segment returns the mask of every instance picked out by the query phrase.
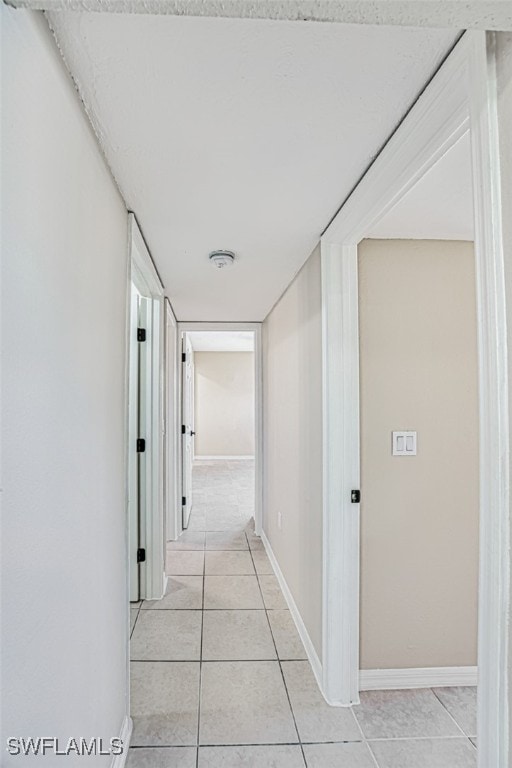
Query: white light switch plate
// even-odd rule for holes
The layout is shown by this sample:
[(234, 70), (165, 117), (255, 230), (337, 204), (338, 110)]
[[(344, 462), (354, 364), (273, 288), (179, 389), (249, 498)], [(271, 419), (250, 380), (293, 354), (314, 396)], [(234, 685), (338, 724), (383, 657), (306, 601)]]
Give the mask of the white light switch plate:
[(417, 431), (393, 431), (392, 436), (392, 454), (395, 456), (415, 456), (417, 453)]

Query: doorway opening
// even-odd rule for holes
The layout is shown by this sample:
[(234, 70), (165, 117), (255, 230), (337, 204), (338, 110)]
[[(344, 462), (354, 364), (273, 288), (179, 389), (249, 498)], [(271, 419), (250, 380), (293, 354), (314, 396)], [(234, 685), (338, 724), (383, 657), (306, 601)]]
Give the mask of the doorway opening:
[(211, 533), (233, 529), (240, 530), (254, 523), (255, 505), (255, 354), (254, 331), (192, 331), (183, 334), (182, 387), (183, 400), (182, 450), (183, 462), (183, 528), (191, 531), (200, 530)]
[(241, 530), (248, 526), (259, 536), (261, 531), (261, 498), (262, 492), (261, 469), (261, 324), (218, 324), (180, 323), (178, 330), (182, 353), (180, 362), (181, 406), (181, 508), (177, 509), (177, 528), (179, 532), (203, 531), (213, 533), (228, 529)]
[[(360, 595), (360, 536), (359, 507), (351, 506), (365, 496), (360, 483), (358, 244), (411, 192), (435, 173), (435, 166), (469, 131), (472, 163), (475, 241), (478, 350), (479, 471), (478, 718), (478, 766), (505, 766), (508, 754), (507, 656), (506, 648), (509, 582), (508, 465), (509, 440), (506, 395), (506, 331), (504, 305), (504, 274), (499, 167), (497, 161), (497, 98), (493, 47), (485, 34), (466, 33), (422, 94), (322, 238), (322, 264), (324, 331), (324, 371), (326, 398), (324, 412), (324, 456), (329, 458), (324, 479), (324, 622), (323, 691), (328, 701), (342, 707), (359, 703), (359, 691), (370, 687), (360, 669), (359, 599)], [(393, 687), (410, 672), (423, 674), (424, 668), (392, 669), (396, 673)], [(405, 431), (405, 448), (415, 425), (397, 425), (398, 431)], [(444, 667), (439, 670), (428, 667), (427, 672), (459, 673), (459, 668)], [(391, 688), (381, 678), (379, 688)]]

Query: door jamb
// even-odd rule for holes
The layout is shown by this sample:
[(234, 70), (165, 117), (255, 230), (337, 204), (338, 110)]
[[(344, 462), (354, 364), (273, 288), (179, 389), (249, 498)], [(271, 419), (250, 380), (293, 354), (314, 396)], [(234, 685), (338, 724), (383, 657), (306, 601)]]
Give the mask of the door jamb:
[[(180, 531), (176, 527), (177, 520), (176, 509), (178, 501), (179, 472), (178, 463), (179, 456), (178, 419), (179, 408), (178, 401), (178, 383), (177, 379), (178, 367), (177, 363), (179, 355), (178, 342), (177, 321), (168, 298), (165, 298), (165, 371), (166, 385), (164, 389), (166, 398), (164, 411), (165, 415), (165, 460), (166, 464), (165, 485), (165, 508), (164, 512), (166, 521), (167, 541), (173, 541), (177, 539)], [(171, 334), (174, 343), (170, 346)]]
[[(212, 322), (178, 322), (178, 339), (184, 333), (192, 331), (254, 331), (254, 362), (255, 384), (255, 516), (255, 535), (261, 535), (263, 516), (263, 385), (262, 362), (262, 323)], [(181, 377), (178, 376), (180, 391), (179, 403), (181, 412)], [(181, 453), (181, 440), (180, 442), (180, 455)]]
[(480, 525), (478, 691), (478, 765), (508, 767), (507, 620), (509, 601), (509, 444), (505, 299), (495, 70), (494, 53), (488, 46), (485, 32), (466, 32), (321, 238), (323, 335), (324, 517), (323, 605), (323, 694), (330, 704), (347, 707), (359, 701), (359, 507), (351, 503), (351, 490), (359, 488), (359, 351), (357, 265), (357, 246), (367, 233), (470, 128), (473, 159), (479, 351), (480, 464)]
[[(129, 213), (130, 273), (130, 282), (134, 282), (151, 301), (151, 321), (152, 331), (149, 339), (151, 346), (148, 362), (150, 368), (151, 388), (150, 439), (146, 439), (146, 451), (150, 458), (147, 477), (146, 518), (143, 524), (146, 559), (141, 576), (141, 599), (160, 599), (165, 592), (165, 525), (163, 505), (163, 489), (164, 391), (164, 305), (164, 289), (153, 263), (148, 249), (133, 213)], [(129, 450), (132, 450), (134, 436), (130, 431), (129, 438)]]

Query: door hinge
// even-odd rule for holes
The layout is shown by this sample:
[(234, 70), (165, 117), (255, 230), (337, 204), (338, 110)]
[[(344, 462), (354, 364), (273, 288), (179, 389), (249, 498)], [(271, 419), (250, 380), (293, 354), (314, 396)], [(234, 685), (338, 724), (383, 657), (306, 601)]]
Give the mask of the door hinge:
[(183, 363), (186, 362), (186, 353), (182, 353), (182, 361)]
[(360, 490), (352, 490), (351, 493), (351, 503), (360, 503), (361, 495)]
[(186, 498), (184, 495), (182, 498), (182, 506), (186, 506)]
[(145, 452), (145, 439), (142, 438), (138, 438), (136, 442), (136, 448), (137, 452), (141, 452), (139, 453)]
[(137, 340), (140, 342), (145, 342), (146, 340), (146, 329), (144, 328), (138, 328), (137, 331)]
[(139, 548), (137, 551), (137, 563), (145, 562), (146, 560), (146, 550), (143, 548)]

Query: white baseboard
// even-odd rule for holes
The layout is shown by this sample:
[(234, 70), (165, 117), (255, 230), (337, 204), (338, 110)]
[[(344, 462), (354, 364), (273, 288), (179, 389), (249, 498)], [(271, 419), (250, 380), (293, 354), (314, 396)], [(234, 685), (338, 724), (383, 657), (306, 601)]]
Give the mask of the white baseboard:
[(252, 455), (194, 455), (194, 461), (213, 461), (217, 460), (222, 461), (239, 461), (237, 460), (245, 461), (254, 460), (256, 456)]
[(430, 668), (380, 669), (360, 670), (360, 691), (373, 690), (407, 689), (420, 688), (464, 686), (477, 686), (477, 667), (434, 667)]
[(296, 605), (289, 588), (279, 566), (270, 544), (264, 532), (262, 530), (261, 538), (270, 561), (282, 591), (298, 632), (303, 644), (318, 685), (323, 695), (322, 684), (322, 665), (305, 626), (299, 611)]
[(132, 718), (126, 715), (123, 721), (121, 732), (119, 737), (123, 744), (123, 753), (119, 755), (114, 756), (111, 764), (111, 768), (124, 768), (127, 760), (133, 727)]

